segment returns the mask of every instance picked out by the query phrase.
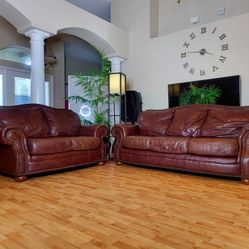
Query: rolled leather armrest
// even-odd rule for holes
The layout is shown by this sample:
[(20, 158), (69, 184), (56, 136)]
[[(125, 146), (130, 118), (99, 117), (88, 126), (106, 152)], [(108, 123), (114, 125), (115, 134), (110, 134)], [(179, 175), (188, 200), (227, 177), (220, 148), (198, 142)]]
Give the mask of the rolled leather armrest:
[(111, 132), (112, 132), (112, 134), (116, 139), (120, 138), (120, 139), (126, 136), (140, 135), (139, 134), (139, 129), (138, 125), (119, 124), (115, 125), (114, 125)]
[(115, 139), (114, 146), (114, 160), (116, 161), (120, 161), (120, 157), (119, 153), (121, 146), (123, 137), (130, 136), (139, 135), (139, 129), (138, 125), (119, 124), (113, 126), (111, 132)]
[(13, 126), (10, 126), (0, 125), (0, 142), (1, 144), (12, 145), (17, 141), (15, 140), (21, 139), (23, 136), (25, 139), (25, 135), (23, 131), (17, 127)]
[(22, 130), (16, 127), (9, 126), (5, 126), (5, 127), (1, 125), (0, 128), (0, 144), (7, 147), (5, 148), (8, 149), (4, 152), (9, 151), (5, 156), (10, 156), (15, 158), (15, 172), (12, 174), (17, 176), (20, 175), (25, 175), (28, 171), (28, 159), (30, 156), (29, 150), (28, 149), (26, 136)]
[(243, 129), (243, 132), (239, 138), (240, 148), (239, 156), (239, 160), (241, 164), (241, 171), (242, 177), (244, 177), (248, 178), (249, 176), (249, 125)]
[(80, 129), (80, 135), (83, 136), (91, 136), (98, 137), (102, 138), (107, 136), (108, 132), (108, 129), (106, 125), (92, 125), (88, 126), (81, 126)]
[(242, 130), (239, 136), (238, 137), (239, 149), (237, 161), (239, 164), (241, 161), (242, 152), (244, 148), (245, 142), (244, 140), (247, 139), (244, 137), (246, 137), (249, 130), (249, 125), (246, 125)]

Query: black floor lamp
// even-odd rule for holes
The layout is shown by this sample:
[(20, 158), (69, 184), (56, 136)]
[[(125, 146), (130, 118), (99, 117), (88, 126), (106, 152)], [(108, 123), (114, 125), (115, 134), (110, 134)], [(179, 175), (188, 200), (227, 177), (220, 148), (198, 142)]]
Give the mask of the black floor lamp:
[[(122, 118), (122, 115), (126, 116), (126, 75), (120, 72), (116, 72), (118, 73), (109, 73), (108, 86), (109, 105), (108, 112), (108, 118), (110, 129), (116, 124), (120, 124), (125, 118)], [(109, 151), (109, 159), (113, 158), (113, 152), (112, 148), (115, 143), (114, 139), (111, 135), (111, 133), (109, 133), (110, 150)]]
[[(113, 126), (114, 124), (118, 124), (122, 122), (121, 119), (121, 115), (125, 115), (126, 117), (126, 104), (121, 101), (125, 102), (126, 100), (125, 96), (126, 90), (126, 75), (120, 72), (116, 73), (110, 73), (109, 76), (108, 92), (109, 98), (109, 122), (110, 126)], [(124, 110), (121, 109), (123, 108)]]

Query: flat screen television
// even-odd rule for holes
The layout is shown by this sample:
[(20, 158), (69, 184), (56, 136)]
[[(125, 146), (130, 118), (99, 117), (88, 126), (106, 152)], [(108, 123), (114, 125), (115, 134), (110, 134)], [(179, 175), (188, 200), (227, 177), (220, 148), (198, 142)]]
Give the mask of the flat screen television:
[(168, 86), (168, 95), (169, 107), (174, 107), (179, 105), (179, 97), (181, 92), (182, 92), (189, 87), (190, 83), (199, 87), (211, 85), (214, 85), (220, 88), (222, 92), (221, 96), (218, 98), (216, 104), (220, 105), (239, 106), (240, 106), (240, 76), (238, 75), (234, 75), (236, 76), (232, 76), (217, 78), (208, 79), (196, 81), (186, 82), (170, 84)]

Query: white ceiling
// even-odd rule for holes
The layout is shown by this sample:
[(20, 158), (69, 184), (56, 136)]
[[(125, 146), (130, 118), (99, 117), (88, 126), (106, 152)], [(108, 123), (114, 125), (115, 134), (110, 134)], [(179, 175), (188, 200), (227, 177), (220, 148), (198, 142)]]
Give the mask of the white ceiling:
[(93, 14), (107, 21), (110, 21), (110, 10), (111, 0), (65, 0), (67, 1), (74, 5), (75, 5)]

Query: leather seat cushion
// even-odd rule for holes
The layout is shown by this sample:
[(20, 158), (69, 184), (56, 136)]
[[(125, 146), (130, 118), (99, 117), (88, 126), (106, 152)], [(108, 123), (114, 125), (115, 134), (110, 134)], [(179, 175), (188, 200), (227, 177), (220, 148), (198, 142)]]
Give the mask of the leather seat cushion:
[(146, 150), (156, 152), (166, 153), (181, 154), (194, 154), (204, 156), (215, 156), (223, 157), (227, 156), (232, 157), (237, 156), (239, 148), (237, 139), (233, 138), (204, 138), (180, 137), (167, 136), (169, 137), (161, 137), (139, 136), (128, 136), (123, 139), (122, 146), (129, 149)]
[(157, 137), (150, 139), (150, 149), (151, 151), (167, 153), (188, 153), (188, 142), (189, 138), (185, 137), (171, 137), (167, 136), (169, 137)]
[(127, 148), (136, 149), (145, 150), (149, 150), (149, 144), (151, 137), (147, 136), (125, 136), (122, 142), (122, 146)]
[(233, 156), (237, 156), (239, 148), (238, 142), (237, 139), (233, 138), (193, 138), (189, 140), (188, 149), (189, 153), (192, 154), (207, 156), (228, 156), (232, 157)]
[(128, 136), (123, 139), (123, 141), (122, 146), (128, 148), (132, 149), (147, 150), (158, 152), (171, 153), (187, 153), (187, 147), (188, 139), (190, 138), (182, 137), (159, 137), (139, 136)]
[(67, 152), (72, 151), (88, 150), (95, 149), (99, 147), (100, 147), (101, 142), (99, 138), (95, 137), (86, 137), (81, 136), (77, 137), (60, 137), (38, 138), (32, 138), (28, 139), (28, 146), (31, 154), (34, 155), (38, 155), (51, 154)]

